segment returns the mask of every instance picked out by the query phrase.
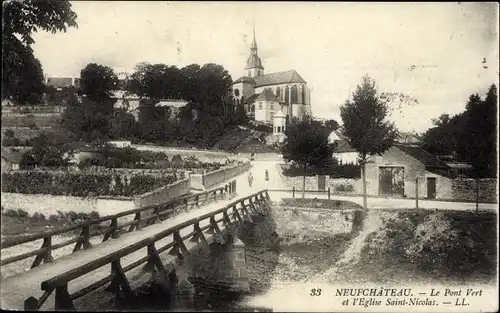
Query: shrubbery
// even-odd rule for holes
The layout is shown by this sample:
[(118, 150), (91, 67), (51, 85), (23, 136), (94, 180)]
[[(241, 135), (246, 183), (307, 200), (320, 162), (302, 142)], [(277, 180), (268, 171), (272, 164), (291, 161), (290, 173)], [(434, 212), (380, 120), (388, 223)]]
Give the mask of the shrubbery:
[[(332, 164), (330, 167), (321, 168), (307, 167), (307, 176), (328, 175), (332, 178), (361, 178), (361, 169), (359, 165), (351, 164)], [(288, 168), (283, 170), (283, 175), (291, 177), (303, 176), (303, 168), (294, 164), (293, 164)]]
[(119, 177), (116, 177), (114, 187), (112, 183), (113, 179), (111, 175), (99, 174), (63, 173), (55, 174), (33, 171), (35, 172), (2, 173), (2, 192), (9, 192), (27, 194), (45, 194), (83, 197), (93, 195), (108, 195), (131, 196), (144, 193), (172, 183), (177, 179), (173, 176), (169, 176), (157, 178), (152, 176), (140, 175), (132, 176), (129, 183), (124, 185)]

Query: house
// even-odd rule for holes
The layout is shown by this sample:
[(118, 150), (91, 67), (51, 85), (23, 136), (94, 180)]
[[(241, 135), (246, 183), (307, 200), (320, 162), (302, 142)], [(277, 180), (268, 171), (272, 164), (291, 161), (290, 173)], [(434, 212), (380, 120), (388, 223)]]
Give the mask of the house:
[(1, 159), (1, 171), (4, 172), (19, 170), (21, 169), (21, 161), (23, 157), (24, 152), (22, 151), (8, 150), (2, 150)]
[(109, 141), (107, 142), (108, 144), (118, 148), (121, 148), (132, 147), (132, 145), (131, 141), (125, 140), (119, 140), (115, 141)]
[(343, 164), (358, 164), (358, 152), (347, 143), (346, 137), (342, 133), (341, 129), (338, 129), (331, 132), (328, 138), (329, 144), (337, 144), (333, 154), (333, 157)]
[(418, 192), (419, 198), (435, 199), (438, 198), (451, 198), (451, 174), (450, 167), (445, 163), (426, 151), (414, 144), (396, 144), (380, 156), (373, 156), (369, 158), (366, 167), (367, 189), (367, 194), (374, 196), (408, 197), (413, 198), (416, 194), (418, 185)]
[(180, 99), (162, 99), (154, 105), (157, 107), (168, 107), (170, 110), (169, 118), (172, 119), (176, 119), (181, 109), (185, 107), (188, 103), (187, 101)]
[(398, 143), (407, 144), (420, 144), (422, 140), (421, 139), (417, 134), (409, 132), (398, 132), (397, 136), (395, 141)]
[(62, 88), (67, 87), (73, 86), (75, 87), (79, 87), (80, 83), (80, 78), (78, 78), (73, 75), (72, 77), (52, 77), (46, 76), (45, 79), (45, 84), (48, 86), (54, 87), (58, 90), (62, 90)]

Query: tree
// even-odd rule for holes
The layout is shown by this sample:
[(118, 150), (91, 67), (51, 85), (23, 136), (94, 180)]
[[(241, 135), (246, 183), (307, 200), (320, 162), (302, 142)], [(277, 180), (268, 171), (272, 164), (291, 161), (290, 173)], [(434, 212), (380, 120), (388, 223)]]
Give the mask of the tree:
[(80, 84), (80, 88), (82, 93), (91, 99), (95, 100), (108, 99), (111, 95), (111, 91), (117, 90), (119, 81), (117, 76), (111, 68), (107, 66), (101, 65), (94, 63), (89, 63), (85, 68), (81, 70), (80, 77), (81, 77)]
[(29, 153), (33, 159), (33, 163), (38, 165), (45, 166), (57, 167), (66, 165), (67, 163), (64, 157), (65, 153), (70, 151), (70, 146), (69, 148), (68, 142), (63, 134), (59, 134), (47, 133), (42, 132), (42, 133), (32, 140), (32, 149)]
[(307, 174), (307, 170), (308, 166), (319, 167), (327, 166), (331, 161), (333, 152), (333, 146), (329, 145), (328, 141), (329, 131), (318, 122), (306, 117), (302, 120), (294, 121), (286, 128), (285, 132), (286, 138), (282, 146), (281, 150), (283, 157), (286, 161), (293, 161), (303, 168), (304, 172), (303, 181), (303, 190), (302, 197), (305, 198), (305, 178)]
[(339, 125), (337, 121), (333, 119), (330, 119), (325, 122), (325, 126), (328, 130), (333, 131), (338, 129), (339, 127)]
[(471, 96), (466, 106), (466, 111), (463, 113), (464, 123), (459, 134), (460, 138), (457, 148), (459, 157), (473, 165), (476, 177), (495, 177), (496, 173), (497, 155), (496, 151), (497, 133), (496, 121), (497, 111), (497, 89), (495, 85), (491, 85), (483, 102), (476, 94)]
[(397, 132), (393, 123), (386, 121), (388, 113), (388, 106), (386, 102), (380, 100), (377, 94), (375, 83), (368, 75), (364, 75), (361, 85), (357, 86), (356, 90), (353, 94), (352, 101), (348, 99), (340, 109), (341, 117), (343, 122), (344, 134), (349, 145), (357, 150), (360, 163), (363, 169), (363, 203), (365, 210), (367, 207), (366, 182), (366, 164), (367, 158), (373, 155), (380, 155), (391, 147), (396, 137)]
[(70, 2), (63, 0), (48, 0), (44, 1), (2, 1), (3, 16), (2, 33), (3, 56), (2, 61), (2, 99), (9, 98), (17, 102), (34, 104), (39, 102), (44, 91), (43, 84), (43, 74), (41, 64), (34, 56), (31, 47), (34, 41), (31, 35), (40, 29), (49, 32), (66, 31), (68, 27), (77, 27), (76, 19), (77, 15), (72, 11)]

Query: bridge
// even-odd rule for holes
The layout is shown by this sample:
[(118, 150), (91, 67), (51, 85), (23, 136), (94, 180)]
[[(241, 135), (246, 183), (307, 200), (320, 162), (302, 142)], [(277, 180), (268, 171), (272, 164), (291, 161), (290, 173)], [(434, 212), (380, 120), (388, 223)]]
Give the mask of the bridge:
[[(128, 299), (135, 299), (134, 290), (153, 280), (167, 297), (177, 294), (182, 288), (189, 288), (190, 282), (186, 279), (192, 259), (200, 259), (206, 263), (210, 263), (209, 258), (200, 251), (215, 244), (225, 247), (225, 255), (229, 256), (230, 261), (217, 275), (224, 277), (229, 288), (244, 290), (249, 288), (245, 262), (239, 263), (244, 257), (244, 244), (238, 238), (267, 216), (271, 209), (271, 192), (273, 201), (294, 196), (293, 191), (286, 189), (276, 161), (253, 162), (254, 185), (248, 186), (245, 172), (224, 185), (211, 190), (174, 199), (166, 203), (127, 211), (56, 230), (30, 235), (1, 239), (2, 257), (0, 265), (4, 267), (34, 258), (29, 270), (1, 279), (1, 304), (3, 309), (29, 310), (75, 310), (74, 300), (107, 286), (106, 290)], [(348, 198), (317, 191), (309, 193), (312, 197), (360, 201), (352, 197)], [(16, 247), (25, 252), (5, 257), (5, 250)], [(196, 275), (202, 277), (213, 264), (203, 264)], [(443, 203), (443, 208), (457, 208), (457, 203)], [(270, 175), (270, 181), (264, 181), (264, 172), (267, 168)], [(403, 207), (414, 201), (401, 199)], [(65, 249), (66, 253), (55, 253)]]

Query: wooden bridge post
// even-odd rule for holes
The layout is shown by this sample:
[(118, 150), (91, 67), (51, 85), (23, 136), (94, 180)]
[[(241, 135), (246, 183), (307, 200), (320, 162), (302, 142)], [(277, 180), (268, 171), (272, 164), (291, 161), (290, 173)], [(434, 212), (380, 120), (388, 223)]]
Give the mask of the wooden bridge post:
[(295, 188), (293, 185), (292, 192), (292, 198), (296, 197), (295, 196)]
[(51, 253), (52, 251), (52, 240), (51, 236), (46, 236), (48, 237), (44, 237), (44, 240), (41, 248), (45, 250), (43, 252), (36, 256), (36, 257), (31, 267), (32, 268), (36, 267), (40, 265), (43, 260), (44, 263), (48, 263), (53, 261), (53, 258)]
[(189, 210), (189, 208), (188, 199), (186, 198), (183, 200), (185, 208), (185, 212), (188, 212)]
[(199, 195), (196, 195), (195, 199), (196, 203), (196, 206), (199, 206)]
[(67, 283), (62, 286), (57, 287), (55, 290), (55, 310), (58, 311), (74, 311), (75, 309), (73, 302), (70, 295), (68, 291), (68, 287)]
[(329, 201), (331, 197), (330, 194), (331, 196), (330, 192), (331, 190), (329, 186), (328, 189), (328, 199)]
[(118, 222), (116, 217), (112, 219), (111, 224), (111, 229), (112, 227), (111, 234), (111, 238), (115, 239), (118, 238), (119, 238), (118, 226)]
[(133, 300), (135, 297), (135, 295), (131, 288), (121, 265), (120, 260), (116, 260), (111, 262), (111, 271), (113, 278), (110, 284), (105, 290), (114, 293), (117, 298), (120, 296), (120, 290), (122, 291), (125, 299), (129, 300)]

